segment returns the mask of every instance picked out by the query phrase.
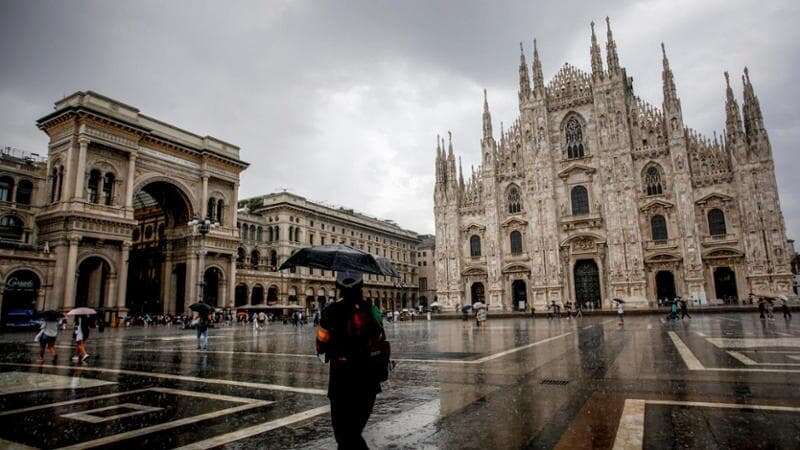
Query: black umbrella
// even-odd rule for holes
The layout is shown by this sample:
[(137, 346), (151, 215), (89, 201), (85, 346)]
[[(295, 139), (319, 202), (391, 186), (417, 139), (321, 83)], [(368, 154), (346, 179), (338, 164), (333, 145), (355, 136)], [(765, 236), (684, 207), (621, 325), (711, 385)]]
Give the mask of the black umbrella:
[(290, 257), (280, 266), (279, 270), (300, 266), (335, 271), (350, 271), (375, 274), (395, 277), (399, 276), (388, 261), (381, 262), (379, 258), (361, 250), (343, 244), (336, 244), (302, 248)]
[(61, 312), (53, 310), (47, 310), (40, 313), (40, 317), (47, 321), (56, 321), (60, 319), (64, 316)]
[(196, 303), (194, 303), (189, 306), (190, 310), (197, 312), (200, 314), (209, 314), (214, 311), (214, 307), (210, 305), (200, 302)]
[(619, 298), (613, 298), (612, 300), (619, 303), (623, 303), (624, 305), (625, 301)]

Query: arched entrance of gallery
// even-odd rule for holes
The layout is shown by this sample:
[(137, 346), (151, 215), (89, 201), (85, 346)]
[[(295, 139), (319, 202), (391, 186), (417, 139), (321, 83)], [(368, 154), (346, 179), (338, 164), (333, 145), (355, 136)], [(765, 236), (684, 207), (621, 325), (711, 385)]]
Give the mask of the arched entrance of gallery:
[(279, 291), (277, 286), (273, 285), (271, 286), (270, 286), (267, 292), (267, 304), (269, 305), (278, 303), (279, 299)]
[(235, 307), (243, 306), (247, 304), (247, 286), (244, 284), (238, 284), (235, 288), (235, 294), (234, 298), (235, 300)]
[[(223, 275), (220, 269), (216, 267), (210, 267), (205, 270), (203, 281), (203, 302), (214, 307), (220, 307), (221, 305), (220, 298), (221, 300), (221, 289), (223, 285)], [(262, 290), (262, 300), (263, 298), (263, 288)]]
[(2, 294), (2, 302), (0, 305), (0, 323), (4, 326), (27, 325), (33, 317), (37, 307), (36, 303), (41, 285), (41, 281), (39, 277), (35, 272), (25, 269), (19, 269), (12, 272), (6, 277)]
[(513, 304), (512, 307), (514, 310), (523, 311), (527, 309), (527, 289), (525, 281), (520, 279), (513, 281), (512, 286), (512, 300)]
[(737, 304), (738, 292), (736, 284), (736, 273), (729, 267), (723, 266), (715, 268), (713, 274), (716, 298), (722, 300), (727, 304)]
[(260, 305), (264, 304), (264, 290), (263, 285), (257, 284), (252, 288), (251, 299), (250, 305)]
[[(176, 312), (182, 311), (187, 290), (186, 281), (186, 245), (172, 245), (184, 239), (187, 233), (188, 223), (194, 215), (192, 206), (188, 196), (179, 186), (169, 181), (159, 179), (140, 186), (133, 195), (134, 220), (138, 221), (132, 232), (128, 266), (128, 277), (126, 291), (126, 306), (132, 314), (157, 313), (163, 312), (172, 304)], [(216, 301), (218, 295), (216, 291), (212, 298)], [(171, 282), (174, 275), (176, 282)]]
[(575, 302), (583, 308), (599, 308), (602, 303), (602, 297), (598, 267), (594, 260), (587, 259), (585, 260), (580, 260), (576, 262), (573, 270), (574, 280)]
[(656, 273), (655, 279), (656, 287), (656, 298), (659, 303), (664, 300), (672, 300), (677, 296), (673, 272), (664, 270)]
[[(114, 302), (109, 287), (109, 281), (111, 272), (111, 268), (109, 264), (105, 259), (98, 256), (89, 256), (81, 261), (78, 267), (75, 306), (79, 307), (102, 308), (114, 306)], [(142, 299), (146, 302), (149, 299)]]

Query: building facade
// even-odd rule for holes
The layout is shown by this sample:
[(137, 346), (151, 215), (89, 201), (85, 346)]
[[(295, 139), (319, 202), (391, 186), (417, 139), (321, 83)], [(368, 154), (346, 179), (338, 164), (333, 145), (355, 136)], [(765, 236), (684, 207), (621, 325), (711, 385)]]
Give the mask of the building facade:
[(419, 272), (418, 283), (419, 286), (420, 304), (424, 306), (428, 306), (437, 301), (437, 296), (435, 259), (435, 236), (431, 235), (424, 235), (420, 237), (420, 242), (417, 248), (417, 264)]
[[(239, 243), (236, 212), (239, 175), (248, 165), (239, 159), (239, 148), (210, 136), (199, 136), (140, 113), (138, 109), (93, 92), (77, 92), (55, 103), (54, 111), (38, 120), (37, 125), (50, 138), (46, 160), (3, 155), (0, 167), (1, 192), (0, 215), (4, 224), (0, 244), (0, 306), (7, 311), (33, 304), (36, 309), (70, 309), (77, 306), (100, 307), (108, 318), (132, 313), (181, 312), (201, 298), (217, 306), (232, 306), (236, 272), (236, 252)], [(219, 224), (206, 234), (189, 222), (196, 217), (208, 217)]]
[(447, 306), (485, 300), (491, 309), (523, 309), (570, 301), (589, 307), (609, 307), (615, 297), (637, 306), (654, 305), (658, 300), (678, 295), (706, 302), (735, 302), (751, 293), (790, 293), (792, 288), (789, 247), (777, 191), (772, 150), (759, 103), (746, 68), (742, 77), (743, 99), (741, 109), (725, 72), (725, 133), (709, 138), (685, 126), (678, 90), (662, 43), (663, 98), (660, 109), (638, 98), (620, 60), (608, 19), (605, 62), (592, 23), (590, 50), (591, 74), (566, 63), (546, 85), (535, 40), (531, 67), (522, 52), (519, 70), (519, 117), (495, 139), (489, 107), (484, 93), (482, 162), (465, 177), (455, 157), (452, 142), (437, 139), (435, 200), (437, 289), (439, 302)]
[(237, 280), (235, 288), (235, 306), (253, 306), (258, 305), (300, 307), (312, 311), (336, 296), (334, 272), (319, 269), (303, 268), (278, 270), (279, 265), (302, 247), (331, 244), (345, 244), (388, 259), (402, 277), (398, 279), (375, 275), (365, 275), (364, 297), (386, 310), (397, 310), (415, 307), (419, 304), (417, 255), (418, 234), (404, 229), (391, 221), (377, 219), (346, 208), (325, 205), (288, 192), (280, 192), (241, 200), (239, 204), (238, 223), (241, 239), (237, 252)]

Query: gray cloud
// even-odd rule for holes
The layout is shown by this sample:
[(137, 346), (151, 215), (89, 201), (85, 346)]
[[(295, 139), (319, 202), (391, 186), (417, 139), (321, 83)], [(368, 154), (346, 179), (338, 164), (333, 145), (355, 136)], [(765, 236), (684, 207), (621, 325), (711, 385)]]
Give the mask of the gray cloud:
[(481, 88), (488, 88), (496, 128), (516, 118), (518, 42), (524, 40), (529, 58), (532, 38), (537, 37), (547, 79), (566, 61), (588, 69), (589, 22), (611, 16), (621, 60), (641, 97), (656, 105), (661, 103), (660, 42), (665, 41), (674, 70), (687, 124), (707, 134), (724, 127), (724, 69), (738, 75), (747, 64), (760, 99), (773, 146), (782, 201), (790, 235), (800, 236), (800, 201), (796, 196), (800, 163), (792, 154), (800, 136), (797, 87), (792, 77), (800, 66), (800, 32), (795, 25), (800, 9), (795, 1), (756, 2), (664, 0), (592, 3), (573, 1), (552, 2), (419, 1), (277, 2), (67, 2), (9, 1), (0, 3), (0, 54), (3, 67), (0, 82), (0, 132), (2, 143), (42, 152), (47, 142), (33, 121), (50, 110), (53, 100), (78, 89), (92, 89), (139, 107), (143, 112), (199, 133), (208, 133), (242, 146), (242, 157), (253, 164), (242, 177), (241, 197), (287, 188), (313, 199), (347, 205), (422, 232), (432, 232), (433, 151), (436, 134), (452, 130), (457, 152), (463, 156), (465, 169), (479, 160)]

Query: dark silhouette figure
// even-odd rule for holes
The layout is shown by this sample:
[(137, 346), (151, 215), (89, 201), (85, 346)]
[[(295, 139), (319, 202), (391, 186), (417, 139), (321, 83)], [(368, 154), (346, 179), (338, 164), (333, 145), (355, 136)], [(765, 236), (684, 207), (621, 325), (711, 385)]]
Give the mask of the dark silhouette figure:
[(335, 437), (339, 449), (364, 449), (368, 447), (361, 434), (371, 414), (377, 393), (381, 392), (380, 377), (370, 359), (370, 352), (386, 339), (381, 323), (376, 318), (371, 306), (364, 300), (362, 295), (363, 279), (360, 273), (339, 271), (337, 275), (336, 283), (343, 300), (328, 305), (323, 311), (317, 333), (317, 353), (325, 355), (326, 362), (330, 363), (328, 394), (331, 406), (331, 419)]

